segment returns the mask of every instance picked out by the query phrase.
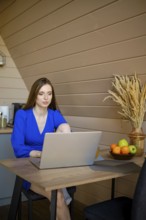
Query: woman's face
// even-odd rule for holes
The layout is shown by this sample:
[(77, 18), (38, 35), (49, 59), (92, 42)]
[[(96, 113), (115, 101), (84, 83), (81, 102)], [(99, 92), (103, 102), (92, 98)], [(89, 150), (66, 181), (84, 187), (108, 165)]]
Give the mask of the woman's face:
[(52, 100), (52, 89), (50, 85), (48, 84), (45, 85), (40, 88), (40, 89), (36, 98), (36, 105), (39, 105), (37, 106), (42, 107), (47, 108), (50, 104)]

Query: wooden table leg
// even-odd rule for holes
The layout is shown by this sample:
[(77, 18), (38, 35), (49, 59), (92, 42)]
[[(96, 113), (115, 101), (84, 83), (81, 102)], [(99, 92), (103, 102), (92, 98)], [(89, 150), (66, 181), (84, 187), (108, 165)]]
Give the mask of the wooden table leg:
[(52, 190), (51, 195), (51, 203), (50, 207), (51, 213), (50, 212), (51, 217), (50, 215), (50, 220), (56, 220), (56, 211), (57, 197), (57, 190)]
[(17, 176), (16, 177), (14, 188), (12, 197), (10, 206), (8, 216), (8, 220), (16, 220), (16, 218), (18, 210), (20, 198), (22, 188), (23, 180), (23, 179)]

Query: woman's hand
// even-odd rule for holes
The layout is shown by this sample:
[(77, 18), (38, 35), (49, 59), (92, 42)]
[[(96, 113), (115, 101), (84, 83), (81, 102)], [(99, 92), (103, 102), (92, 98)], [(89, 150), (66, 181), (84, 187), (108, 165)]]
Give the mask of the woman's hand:
[(56, 131), (56, 132), (60, 132), (67, 133), (71, 132), (71, 129), (69, 125), (70, 124), (64, 123), (60, 125), (59, 125)]
[(41, 157), (41, 151), (33, 150), (32, 150), (29, 155), (31, 157)]

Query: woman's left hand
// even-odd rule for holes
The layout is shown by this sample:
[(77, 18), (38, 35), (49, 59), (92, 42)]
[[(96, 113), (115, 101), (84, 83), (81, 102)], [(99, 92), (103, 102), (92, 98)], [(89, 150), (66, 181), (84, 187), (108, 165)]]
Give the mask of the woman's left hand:
[(41, 157), (41, 151), (33, 150), (32, 150), (29, 155), (31, 157)]

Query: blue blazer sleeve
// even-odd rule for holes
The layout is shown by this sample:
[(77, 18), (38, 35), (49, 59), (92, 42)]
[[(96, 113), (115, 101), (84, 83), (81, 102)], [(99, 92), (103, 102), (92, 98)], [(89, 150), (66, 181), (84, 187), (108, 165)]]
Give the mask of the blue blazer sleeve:
[[(12, 146), (16, 157), (20, 158), (21, 157), (29, 157), (29, 155), (30, 151), (35, 150), (36, 150), (36, 147), (35, 146), (31, 146), (25, 145), (25, 134), (26, 118), (26, 112), (23, 110), (18, 110), (15, 116), (15, 121), (13, 130), (12, 134), (11, 139)], [(37, 150), (42, 150), (42, 148), (40, 145), (37, 149)]]
[(58, 126), (64, 123), (68, 123), (67, 122), (63, 116), (60, 112), (59, 110), (55, 110), (54, 113), (54, 125), (57, 130)]

